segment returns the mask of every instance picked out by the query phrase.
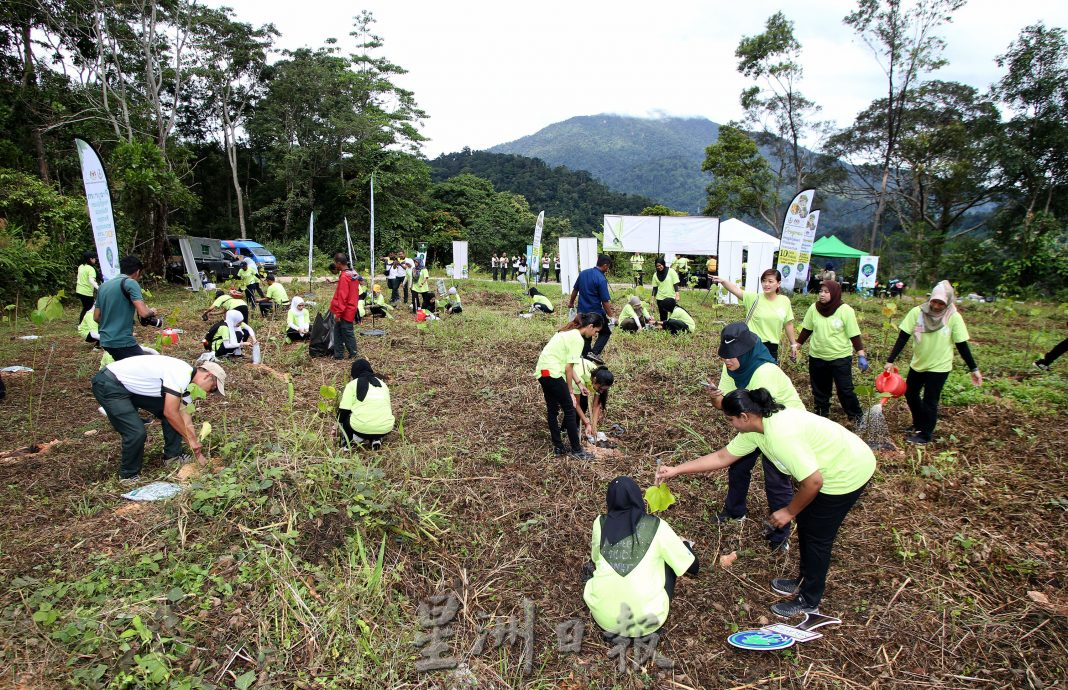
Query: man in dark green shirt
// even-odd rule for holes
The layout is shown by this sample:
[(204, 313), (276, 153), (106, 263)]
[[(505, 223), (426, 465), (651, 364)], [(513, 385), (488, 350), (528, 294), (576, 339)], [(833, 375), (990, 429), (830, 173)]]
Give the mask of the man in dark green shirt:
[(144, 354), (133, 334), (133, 318), (136, 313), (143, 325), (152, 325), (158, 327), (161, 323), (154, 308), (149, 308), (144, 302), (142, 292), (138, 282), (143, 270), (143, 265), (139, 258), (131, 255), (120, 260), (120, 274), (105, 282), (99, 288), (94, 318), (99, 325), (100, 345), (117, 361), (130, 357)]

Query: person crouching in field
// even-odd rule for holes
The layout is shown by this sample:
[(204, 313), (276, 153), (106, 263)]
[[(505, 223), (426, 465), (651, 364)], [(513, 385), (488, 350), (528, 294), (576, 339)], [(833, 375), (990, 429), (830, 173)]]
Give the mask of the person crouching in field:
[(581, 384), (585, 386), (587, 393), (583, 394), (579, 386), (572, 384), (572, 394), (579, 420), (585, 429), (587, 440), (599, 447), (612, 448), (617, 446), (602, 432), (598, 431), (599, 424), (603, 421), (606, 409), (609, 390), (614, 382), (614, 374), (603, 365), (597, 365), (589, 360), (583, 358), (575, 367), (575, 372)]
[(253, 329), (245, 322), (242, 314), (236, 310), (231, 310), (226, 313), (225, 319), (214, 326), (209, 332), (205, 339), (206, 349), (210, 349), (217, 357), (231, 356), (242, 357), (243, 353), (240, 347), (246, 342), (253, 345), (257, 342)]
[[(592, 455), (581, 448), (576, 411), (568, 388), (576, 384), (581, 394), (588, 395), (588, 389), (578, 378), (575, 367), (582, 358), (582, 351), (586, 340), (594, 337), (604, 326), (604, 319), (600, 314), (585, 313), (578, 315), (551, 338), (541, 352), (536, 365), (536, 373), (543, 391), (547, 409), (547, 420), (555, 455), (560, 456), (567, 455), (580, 460), (592, 459)], [(570, 451), (563, 445), (558, 416), (562, 412), (570, 446)]]
[(532, 287), (528, 290), (528, 294), (531, 300), (530, 312), (538, 312), (548, 314), (554, 313), (554, 304), (536, 288)]
[(310, 326), (310, 316), (305, 305), (304, 299), (299, 296), (294, 296), (291, 301), (287, 316), (287, 328), (286, 335), (290, 342), (297, 341), (304, 341), (309, 338)]
[(372, 450), (380, 449), (382, 439), (393, 430), (395, 419), (392, 410), (389, 388), (374, 372), (369, 362), (365, 359), (356, 359), (351, 366), (351, 380), (346, 386), (342, 394), (337, 415), (337, 420), (340, 431), (339, 441), (342, 447), (350, 447), (369, 442)]
[(650, 313), (638, 296), (632, 295), (621, 311), (618, 320), (619, 328), (626, 332), (637, 332), (645, 328), (653, 322)]
[(461, 299), (459, 298), (457, 287), (449, 287), (447, 294), (447, 302), (445, 310), (445, 313), (449, 315), (459, 314), (463, 311)]

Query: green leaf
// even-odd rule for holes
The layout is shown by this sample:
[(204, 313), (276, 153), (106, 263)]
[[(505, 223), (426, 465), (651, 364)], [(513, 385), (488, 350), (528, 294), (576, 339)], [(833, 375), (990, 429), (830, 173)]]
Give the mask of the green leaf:
[(168, 592), (166, 596), (169, 601), (173, 602), (177, 602), (184, 598), (185, 593), (182, 589), (178, 587), (174, 587)]
[(198, 436), (198, 440), (202, 441), (210, 435), (212, 431), (212, 427), (209, 422), (205, 421), (202, 426)]
[(238, 677), (235, 681), (235, 687), (239, 690), (248, 690), (256, 680), (256, 675), (255, 671), (247, 671), (247, 672)]
[(200, 399), (206, 399), (207, 395), (206, 391), (198, 385), (191, 382), (187, 388), (190, 395), (190, 399), (193, 401)]
[(656, 513), (665, 510), (677, 501), (666, 484), (659, 484), (646, 489), (644, 496), (651, 513)]
[(336, 399), (337, 395), (337, 391), (335, 387), (327, 385), (323, 385), (320, 389), (320, 397), (326, 400), (331, 400)]

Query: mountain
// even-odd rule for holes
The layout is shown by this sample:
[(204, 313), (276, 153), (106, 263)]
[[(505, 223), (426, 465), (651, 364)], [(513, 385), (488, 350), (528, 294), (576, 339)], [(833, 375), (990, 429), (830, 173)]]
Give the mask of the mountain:
[(709, 176), (701, 171), (706, 147), (718, 138), (719, 124), (703, 118), (640, 118), (606, 114), (574, 117), (548, 126), (534, 134), (489, 148), (489, 152), (514, 154), (540, 159), (552, 166), (565, 166), (572, 170), (586, 170), (613, 190), (649, 197), (676, 210), (698, 215), (704, 207)]
[(552, 168), (542, 160), (522, 156), (465, 149), (459, 153), (444, 154), (430, 161), (432, 180), (439, 182), (463, 173), (469, 173), (492, 182), (495, 189), (523, 195), (534, 212), (545, 210), (547, 215), (570, 218), (574, 229), (592, 232), (602, 227), (604, 214), (638, 215), (642, 209), (655, 204), (649, 198), (613, 191), (585, 171), (570, 170), (561, 166)]

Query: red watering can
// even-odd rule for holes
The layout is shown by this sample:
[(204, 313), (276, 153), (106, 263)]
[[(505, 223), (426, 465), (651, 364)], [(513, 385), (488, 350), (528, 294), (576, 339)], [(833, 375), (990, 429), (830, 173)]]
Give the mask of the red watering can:
[(418, 322), (426, 322), (427, 318), (426, 312), (422, 309), (417, 309), (415, 316), (415, 320)]
[(888, 393), (894, 397), (901, 397), (906, 391), (906, 382), (900, 375), (897, 368), (895, 367), (889, 372), (885, 371), (876, 376), (875, 383), (876, 390), (882, 393)]

